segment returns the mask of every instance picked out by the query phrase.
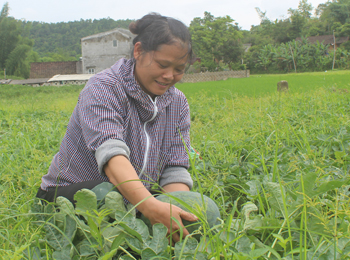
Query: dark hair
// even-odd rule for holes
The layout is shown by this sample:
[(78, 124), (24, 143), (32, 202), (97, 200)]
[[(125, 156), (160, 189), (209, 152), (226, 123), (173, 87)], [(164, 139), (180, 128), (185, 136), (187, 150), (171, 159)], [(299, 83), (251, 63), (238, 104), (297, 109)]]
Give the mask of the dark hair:
[(129, 29), (131, 33), (138, 35), (134, 38), (133, 42), (134, 46), (137, 42), (141, 42), (142, 48), (145, 52), (155, 51), (158, 50), (159, 46), (163, 44), (167, 44), (170, 45), (174, 43), (178, 40), (187, 45), (188, 51), (188, 58), (191, 63), (193, 56), (191, 36), (187, 27), (180, 21), (169, 17), (163, 16), (157, 13), (150, 13), (135, 22), (133, 22), (129, 25)]

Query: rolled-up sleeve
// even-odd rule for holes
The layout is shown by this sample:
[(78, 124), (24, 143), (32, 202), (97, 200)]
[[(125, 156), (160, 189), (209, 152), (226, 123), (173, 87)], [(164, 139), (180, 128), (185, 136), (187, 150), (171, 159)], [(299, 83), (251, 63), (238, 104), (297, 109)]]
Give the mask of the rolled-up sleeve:
[(183, 183), (185, 184), (191, 189), (193, 185), (193, 181), (189, 173), (186, 168), (182, 167), (169, 167), (164, 170), (164, 171), (161, 177), (160, 178), (159, 185), (162, 187), (172, 183)]

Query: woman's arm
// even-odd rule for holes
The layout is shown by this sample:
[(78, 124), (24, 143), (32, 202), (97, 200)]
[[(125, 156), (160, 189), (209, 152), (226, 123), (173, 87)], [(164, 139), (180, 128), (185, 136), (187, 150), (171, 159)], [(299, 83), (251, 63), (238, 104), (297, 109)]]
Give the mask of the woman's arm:
[[(132, 204), (135, 205), (139, 204), (136, 208), (146, 217), (149, 219), (152, 225), (156, 223), (163, 223), (168, 228), (168, 232), (170, 235), (170, 226), (174, 232), (172, 236), (175, 242), (179, 241), (180, 239), (178, 230), (180, 229), (176, 222), (171, 220), (172, 216), (182, 224), (181, 218), (190, 221), (196, 221), (197, 217), (189, 213), (182, 210), (178, 207), (157, 200), (152, 195), (143, 185), (136, 172), (128, 159), (122, 155), (118, 155), (111, 158), (105, 166), (104, 170), (111, 183), (115, 185), (123, 196)], [(183, 188), (184, 184), (176, 183), (164, 186), (164, 188), (171, 189), (178, 185), (179, 185)], [(184, 236), (189, 234), (187, 230), (183, 229)]]

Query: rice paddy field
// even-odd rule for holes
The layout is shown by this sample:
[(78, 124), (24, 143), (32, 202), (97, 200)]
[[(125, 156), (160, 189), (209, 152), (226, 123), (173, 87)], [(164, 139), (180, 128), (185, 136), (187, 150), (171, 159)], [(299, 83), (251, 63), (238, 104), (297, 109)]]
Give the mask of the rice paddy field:
[[(213, 82), (177, 84), (178, 88), (184, 92), (188, 99), (191, 111), (191, 144), (201, 155), (192, 158), (190, 171), (195, 183), (193, 190), (212, 198), (218, 204), (221, 214), (221, 223), (212, 230), (202, 230), (202, 240), (197, 244), (185, 247), (179, 251), (177, 247), (167, 246), (166, 251), (174, 259), (350, 259), (350, 165), (350, 71), (274, 75), (255, 75), (245, 78)], [(41, 182), (41, 176), (47, 172), (53, 155), (57, 152), (67, 124), (83, 86), (37, 87), (2, 85), (0, 91), (0, 259), (167, 259), (163, 256), (143, 253), (128, 254), (127, 247), (120, 239), (107, 248), (101, 243), (90, 241), (89, 247), (94, 249), (92, 253), (82, 253), (81, 248), (72, 242), (66, 245), (70, 252), (67, 256), (52, 244), (43, 225), (38, 223), (36, 215), (32, 209), (35, 195)], [(289, 90), (286, 94), (277, 92), (277, 83), (281, 79), (289, 82)], [(90, 234), (101, 238), (102, 230), (97, 229)]]

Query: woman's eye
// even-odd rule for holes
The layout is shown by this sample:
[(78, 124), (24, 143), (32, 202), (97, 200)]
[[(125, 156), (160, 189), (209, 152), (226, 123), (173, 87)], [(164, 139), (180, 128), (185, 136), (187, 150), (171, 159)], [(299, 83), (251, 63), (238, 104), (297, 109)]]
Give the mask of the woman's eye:
[(180, 73), (184, 73), (184, 69), (175, 69), (177, 73), (182, 74)]
[(157, 64), (162, 68), (166, 68), (168, 67), (160, 63)]

